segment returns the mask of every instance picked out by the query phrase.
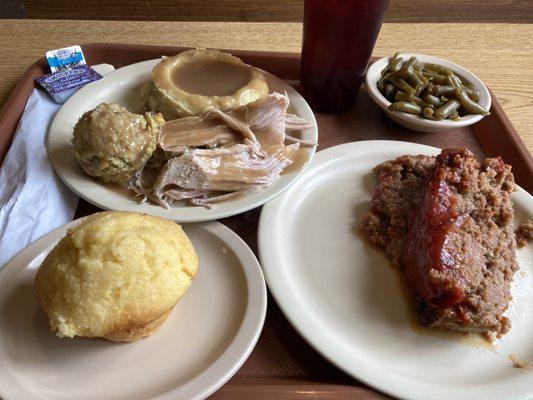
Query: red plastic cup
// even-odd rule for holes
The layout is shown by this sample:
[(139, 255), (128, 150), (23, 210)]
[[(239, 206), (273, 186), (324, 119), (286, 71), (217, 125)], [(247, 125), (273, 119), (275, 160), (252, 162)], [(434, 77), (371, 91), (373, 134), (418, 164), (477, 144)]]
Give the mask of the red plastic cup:
[(385, 12), (390, 0), (306, 0), (304, 8), (303, 42), (301, 64), (301, 89), (304, 96), (314, 111), (326, 113), (339, 113), (349, 110), (354, 104), (379, 32)]

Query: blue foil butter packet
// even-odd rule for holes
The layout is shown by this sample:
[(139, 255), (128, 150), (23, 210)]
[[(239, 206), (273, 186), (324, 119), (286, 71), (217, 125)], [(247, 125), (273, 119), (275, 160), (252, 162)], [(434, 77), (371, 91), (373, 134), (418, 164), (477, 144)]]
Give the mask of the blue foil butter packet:
[(78, 45), (68, 47), (54, 50), (47, 51), (46, 56), (48, 63), (51, 69), (51, 72), (55, 72), (70, 68), (79, 65), (85, 65), (86, 63), (81, 47)]
[(53, 100), (60, 104), (64, 103), (69, 97), (86, 84), (100, 79), (103, 77), (90, 67), (86, 65), (81, 65), (35, 78), (35, 81), (46, 90)]

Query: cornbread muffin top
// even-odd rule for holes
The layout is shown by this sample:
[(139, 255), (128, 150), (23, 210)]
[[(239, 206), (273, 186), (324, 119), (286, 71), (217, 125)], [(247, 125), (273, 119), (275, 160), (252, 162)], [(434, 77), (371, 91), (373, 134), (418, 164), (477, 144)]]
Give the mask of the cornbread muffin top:
[(44, 260), (37, 274), (35, 283), (38, 300), (50, 318), (51, 328), (60, 337), (78, 336), (112, 338), (120, 337), (123, 332), (133, 332), (147, 326), (169, 312), (187, 290), (196, 274), (198, 266), (197, 256), (189, 239), (178, 224), (161, 218), (130, 212), (102, 212), (88, 217), (69, 231)]

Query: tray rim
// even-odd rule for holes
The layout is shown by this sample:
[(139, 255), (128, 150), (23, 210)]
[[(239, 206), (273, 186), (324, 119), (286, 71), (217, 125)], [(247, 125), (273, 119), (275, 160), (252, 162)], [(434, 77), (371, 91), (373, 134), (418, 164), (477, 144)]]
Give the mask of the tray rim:
[[(366, 398), (380, 395), (376, 391), (355, 380), (347, 379), (340, 370), (338, 376), (328, 376), (321, 378), (314, 376), (269, 377), (261, 376), (242, 376), (236, 375), (219, 390), (220, 398), (229, 399), (237, 393), (243, 393), (264, 392), (265, 387), (270, 387), (279, 399), (293, 398), (288, 391), (289, 387), (299, 388), (304, 390), (311, 387), (327, 399), (333, 399), (343, 395), (349, 396), (359, 395)], [(35, 86), (33, 79), (41, 74), (46, 65), (45, 57), (41, 57), (31, 64), (20, 77), (15, 87), (6, 100), (0, 111), (0, 167), (8, 151), (27, 102)], [(529, 169), (530, 176), (533, 176), (533, 158), (496, 97), (489, 87), (493, 101), (492, 105), (494, 117), (498, 119), (500, 126), (507, 131), (508, 145), (518, 153)], [(172, 49), (177, 52), (192, 48), (191, 47), (167, 46), (144, 44), (131, 44), (102, 42), (81, 44), (82, 49), (111, 51), (118, 48), (122, 51), (135, 51), (148, 48), (166, 50)], [(268, 58), (276, 58), (277, 62), (283, 62), (287, 61), (299, 63), (299, 53), (228, 49), (221, 49), (242, 57), (250, 56)], [(486, 151), (487, 141), (480, 136), (481, 125), (475, 125), (472, 127), (482, 148)], [(529, 179), (532, 183), (528, 186), (524, 182), (520, 185), (533, 194), (533, 180)], [(260, 387), (250, 392), (250, 384), (255, 385), (255, 379)], [(287, 80), (298, 79), (297, 75), (283, 79)], [(370, 62), (374, 61), (380, 57), (372, 56)], [(488, 140), (490, 146), (496, 146)]]

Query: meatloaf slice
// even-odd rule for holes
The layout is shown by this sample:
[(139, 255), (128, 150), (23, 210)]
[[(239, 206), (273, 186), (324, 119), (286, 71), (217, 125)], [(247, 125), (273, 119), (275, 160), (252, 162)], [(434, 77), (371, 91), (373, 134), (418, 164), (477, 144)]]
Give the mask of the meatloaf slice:
[(421, 321), (425, 325), (468, 331), (493, 332), (500, 337), (510, 329), (510, 321), (503, 315), (511, 301), (510, 284), (518, 267), (515, 254), (516, 246), (512, 224), (513, 220), (513, 209), (511, 200), (514, 184), (511, 168), (499, 158), (486, 159), (481, 166), (469, 150), (444, 150), (437, 158), (435, 166), (424, 188), (424, 192), (410, 220), (403, 259), (405, 277), (419, 300)]
[(378, 182), (373, 194), (370, 211), (363, 216), (359, 226), (364, 236), (374, 245), (385, 250), (396, 266), (400, 267), (404, 249), (404, 241), (408, 232), (408, 216), (419, 201), (422, 193), (422, 187), (426, 181), (429, 173), (433, 168), (435, 163), (435, 157), (422, 155), (414, 156), (406, 155), (393, 160), (387, 161), (376, 166), (373, 170), (379, 177)]
[(492, 332), (500, 336), (509, 330), (510, 323), (503, 315), (511, 299), (509, 289), (514, 273), (518, 267), (515, 257), (515, 242), (512, 230), (513, 211), (510, 196), (515, 187), (510, 167), (498, 158), (487, 159), (480, 165), (469, 150), (444, 150), (437, 158), (424, 156), (406, 156), (378, 165), (374, 170), (379, 173), (379, 181), (373, 195), (370, 211), (362, 218), (360, 228), (365, 237), (373, 244), (384, 249), (393, 261), (403, 272), (417, 299), (419, 315), (422, 325), (469, 331)]

